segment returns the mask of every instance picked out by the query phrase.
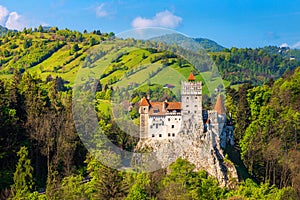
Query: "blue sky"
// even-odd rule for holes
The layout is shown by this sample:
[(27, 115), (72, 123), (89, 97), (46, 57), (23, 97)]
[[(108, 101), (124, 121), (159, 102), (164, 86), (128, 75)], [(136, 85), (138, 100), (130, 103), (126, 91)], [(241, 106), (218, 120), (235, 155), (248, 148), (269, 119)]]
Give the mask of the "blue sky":
[(147, 0), (143, 1), (131, 0), (121, 0), (105, 1), (87, 0), (83, 1), (69, 0), (38, 1), (34, 0), (0, 0), (0, 24), (9, 28), (18, 29), (23, 29), (24, 26), (29, 27), (35, 27), (40, 24), (52, 26), (57, 26), (61, 29), (66, 28), (82, 31), (85, 29), (89, 31), (100, 29), (103, 33), (112, 31), (117, 33), (134, 28), (139, 28), (149, 26), (170, 28), (192, 37), (202, 37), (211, 39), (226, 47), (260, 47), (268, 45), (287, 46), (294, 48), (300, 48), (300, 0), (288, 0), (284, 1), (272, 0), (202, 0), (195, 1), (171, 0)]

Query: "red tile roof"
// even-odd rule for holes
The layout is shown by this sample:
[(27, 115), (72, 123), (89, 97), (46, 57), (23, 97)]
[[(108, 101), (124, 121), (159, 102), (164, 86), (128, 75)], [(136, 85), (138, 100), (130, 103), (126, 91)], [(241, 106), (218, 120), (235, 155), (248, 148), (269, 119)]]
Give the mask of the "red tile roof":
[(149, 111), (149, 115), (164, 115), (166, 111), (163, 111), (163, 103), (165, 102), (151, 102), (151, 106)]
[(140, 106), (150, 106), (150, 104), (147, 98), (143, 97), (141, 101)]
[(181, 110), (181, 102), (167, 102), (167, 110)]
[[(164, 114), (168, 111), (177, 110), (181, 110), (181, 102), (149, 102), (147, 99), (145, 100), (142, 99), (142, 101), (140, 105), (146, 105), (146, 102), (148, 102), (150, 107), (149, 111), (149, 115), (166, 115)], [(165, 103), (165, 107), (164, 109), (164, 105)]]
[(188, 78), (188, 81), (195, 81), (195, 78), (192, 72), (191, 72)]

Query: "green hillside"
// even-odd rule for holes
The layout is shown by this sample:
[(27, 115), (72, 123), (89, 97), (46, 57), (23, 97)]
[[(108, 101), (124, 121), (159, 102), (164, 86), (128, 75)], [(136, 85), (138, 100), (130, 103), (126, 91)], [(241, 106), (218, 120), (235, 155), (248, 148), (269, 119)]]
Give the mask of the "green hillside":
[[(241, 49), (233, 48), (229, 50), (222, 48), (213, 42), (205, 39), (192, 39), (181, 35), (175, 34), (152, 38), (147, 47), (143, 48), (126, 50), (126, 46), (131, 46), (138, 45), (142, 42), (130, 39), (122, 40), (115, 38), (113, 33), (108, 34), (95, 31), (92, 33), (81, 33), (77, 31), (66, 30), (59, 30), (55, 27), (47, 28), (40, 27), (37, 29), (25, 29), (21, 32), (14, 32), (10, 31), (3, 36), (0, 40), (0, 78), (10, 78), (16, 69), (22, 72), (27, 71), (38, 74), (44, 80), (48, 77), (61, 77), (73, 86), (78, 70), (83, 66), (90, 70), (101, 63), (106, 59), (105, 71), (93, 71), (98, 74), (101, 84), (107, 84), (116, 87), (126, 87), (130, 85), (141, 85), (149, 82), (176, 85), (172, 89), (175, 94), (179, 90), (180, 80), (186, 79), (191, 71), (194, 71), (197, 75), (196, 79), (204, 81), (204, 93), (212, 92), (219, 86), (238, 85), (244, 83), (249, 82), (259, 85), (266, 82), (271, 78), (276, 79), (283, 75), (286, 71), (291, 70), (300, 65), (298, 59), (292, 60), (290, 56), (278, 54), (276, 48), (250, 49)], [(210, 52), (211, 61), (204, 57), (204, 53), (198, 55), (199, 48), (207, 48), (201, 46), (201, 42), (207, 44), (219, 52)], [(194, 53), (187, 53), (190, 62), (175, 54), (179, 53), (181, 47), (186, 47)], [(161, 44), (162, 40), (169, 45), (164, 45), (166, 50), (158, 51), (154, 49)], [(197, 63), (200, 59), (200, 67), (197, 65), (197, 71), (191, 63)], [(100, 42), (102, 54), (94, 54), (93, 51), (99, 51), (99, 46)], [(115, 51), (116, 59), (112, 58), (109, 51)], [(218, 74), (218, 70), (224, 82), (218, 78), (213, 77)], [(117, 45), (125, 45), (118, 50)], [(214, 61), (216, 69), (213, 68), (212, 61)], [(170, 49), (174, 54), (170, 53), (167, 49)]]
[(83, 34), (77, 31), (63, 30), (58, 30), (55, 28), (51, 28), (48, 32), (41, 30), (39, 31), (25, 30), (21, 32), (11, 32), (1, 39), (0, 54), (0, 77), (8, 77), (17, 69), (21, 71), (27, 70), (31, 72), (35, 72), (40, 75), (44, 79), (50, 75), (53, 77), (60, 76), (68, 81), (72, 82), (78, 69), (82, 64), (86, 56), (93, 46), (100, 43), (100, 41), (105, 40), (109, 38), (108, 34), (99, 35), (93, 34)]

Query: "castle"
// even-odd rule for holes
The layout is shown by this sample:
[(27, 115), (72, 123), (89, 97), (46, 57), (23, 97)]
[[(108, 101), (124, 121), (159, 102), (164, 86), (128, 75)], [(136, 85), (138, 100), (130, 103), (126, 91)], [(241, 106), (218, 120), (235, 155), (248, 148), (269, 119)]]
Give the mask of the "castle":
[(209, 135), (213, 135), (215, 143), (220, 145), (220, 147), (224, 149), (228, 143), (232, 145), (234, 144), (233, 131), (231, 120), (226, 121), (226, 112), (223, 101), (222, 96), (218, 95), (215, 105), (213, 110), (204, 110), (202, 107), (202, 82), (197, 82), (192, 72), (186, 81), (181, 81), (181, 102), (170, 102), (166, 101), (162, 102), (153, 102), (148, 98), (143, 98), (141, 99), (139, 111), (140, 115), (140, 137), (141, 139), (145, 138), (155, 140), (172, 139), (186, 135), (189, 135), (196, 138), (200, 138), (203, 133), (209, 133)]

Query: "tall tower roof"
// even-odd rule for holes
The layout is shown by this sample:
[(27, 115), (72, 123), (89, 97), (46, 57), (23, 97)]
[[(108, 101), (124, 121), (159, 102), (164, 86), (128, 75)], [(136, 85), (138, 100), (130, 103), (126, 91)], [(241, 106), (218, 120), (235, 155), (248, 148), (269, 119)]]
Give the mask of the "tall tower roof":
[(149, 102), (147, 98), (143, 97), (141, 101), (140, 106), (150, 106)]
[(215, 105), (214, 110), (216, 110), (218, 114), (226, 114), (226, 110), (224, 104), (223, 99), (221, 95), (222, 94), (219, 94), (216, 101)]
[(188, 81), (195, 81), (195, 78), (192, 72), (191, 72), (188, 78)]

